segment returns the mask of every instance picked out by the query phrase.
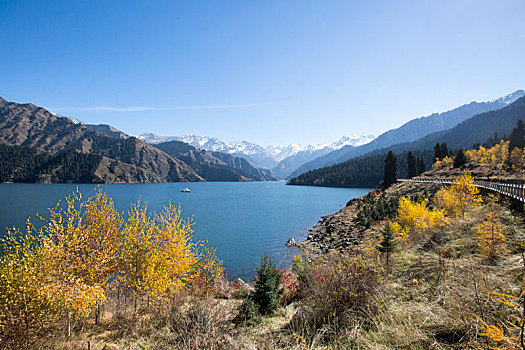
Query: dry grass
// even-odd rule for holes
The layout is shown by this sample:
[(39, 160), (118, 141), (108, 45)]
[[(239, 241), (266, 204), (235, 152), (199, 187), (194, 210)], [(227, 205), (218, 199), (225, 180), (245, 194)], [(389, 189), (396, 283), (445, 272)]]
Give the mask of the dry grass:
[[(482, 220), (488, 209), (484, 205), (469, 213), (466, 220), (453, 219), (445, 226), (429, 232), (417, 239), (400, 245), (400, 250), (393, 254), (391, 274), (382, 274), (380, 288), (374, 291), (374, 297), (365, 299), (364, 303), (374, 303), (375, 312), (357, 317), (353, 314), (342, 323), (318, 322), (323, 307), (332, 307), (327, 298), (323, 305), (323, 294), (310, 293), (316, 297), (314, 305), (303, 292), (304, 298), (282, 307), (272, 316), (264, 317), (255, 325), (235, 325), (233, 321), (241, 300), (234, 297), (227, 299), (208, 297), (183, 296), (166, 305), (148, 310), (143, 304), (138, 316), (134, 319), (131, 299), (112, 300), (102, 310), (99, 325), (95, 325), (92, 318), (76, 326), (73, 339), (67, 341), (62, 337), (43, 339), (34, 347), (45, 349), (88, 349), (88, 342), (92, 349), (292, 349), (452, 349), (488, 348), (487, 340), (481, 336), (481, 326), (476, 316), (482, 317), (489, 321), (501, 317), (498, 307), (486, 294), (495, 291), (518, 295), (522, 289), (525, 269), (521, 253), (514, 243), (523, 241), (525, 231), (524, 218), (512, 212), (504, 205), (498, 204), (508, 239), (508, 250), (496, 261), (485, 261), (478, 255), (476, 242), (473, 236), (475, 226)], [(369, 229), (357, 249), (363, 254), (371, 254), (380, 265), (384, 259), (373, 250), (379, 238), (377, 233), (382, 222)], [(299, 309), (305, 304), (319, 310), (300, 321), (290, 322)], [(391, 190), (398, 194), (402, 192), (403, 188), (397, 185)], [(410, 191), (421, 193), (420, 188), (411, 184)]]

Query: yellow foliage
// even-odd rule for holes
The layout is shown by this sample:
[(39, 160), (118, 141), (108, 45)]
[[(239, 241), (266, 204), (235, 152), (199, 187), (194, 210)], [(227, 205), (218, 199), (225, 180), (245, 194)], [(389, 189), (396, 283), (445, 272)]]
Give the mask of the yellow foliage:
[[(146, 294), (155, 299), (168, 297), (179, 291), (193, 282), (204, 271), (211, 271), (212, 259), (202, 259), (203, 265), (199, 264), (202, 256), (198, 248), (202, 245), (192, 242), (191, 237), (192, 232), (190, 220), (186, 221), (182, 220), (180, 207), (176, 207), (172, 205), (165, 207), (163, 212), (154, 216), (148, 214), (146, 205), (142, 205), (138, 202), (132, 206), (128, 214), (128, 218), (124, 225), (122, 237), (120, 259), (120, 268), (122, 285), (128, 288), (137, 296)], [(217, 260), (213, 254), (214, 264), (218, 265)]]
[(434, 163), (432, 167), (434, 171), (435, 170), (440, 170), (445, 168), (449, 168), (453, 166), (453, 160), (451, 157), (447, 156), (440, 160), (436, 158)]
[(399, 201), (398, 210), (397, 223), (404, 233), (403, 237), (406, 237), (415, 233), (421, 235), (427, 230), (444, 223), (444, 213), (440, 210), (430, 210), (427, 206), (425, 202), (413, 202), (409, 199), (403, 196)]
[(442, 162), (444, 167), (449, 168), (453, 166), (453, 162), (454, 162), (453, 158), (446, 156), (440, 161)]
[(481, 146), (476, 150), (469, 150), (465, 151), (465, 155), (470, 163), (475, 163), (480, 164), (489, 165), (493, 167), (503, 166), (507, 161), (508, 153), (509, 141), (505, 141), (501, 140), (500, 143), (488, 149), (482, 146)]
[(439, 170), (443, 169), (444, 165), (441, 161), (442, 160), (440, 160), (436, 158), (434, 164), (432, 165), (432, 169), (435, 170)]
[(523, 316), (521, 313), (522, 309), (520, 300), (515, 296), (503, 293), (494, 292), (484, 294), (490, 299), (498, 304), (498, 309), (502, 309), (501, 314), (502, 319), (494, 319), (493, 322), (486, 322), (478, 316), (475, 317), (481, 324), (483, 332), (479, 333), (497, 346), (491, 346), (490, 349), (502, 350), (505, 349), (521, 349), (520, 331), (524, 321)]
[[(192, 241), (191, 221), (181, 220), (181, 208), (168, 205), (160, 214), (150, 215), (146, 207), (139, 202), (131, 206), (126, 221), (115, 209), (113, 201), (103, 192), (99, 190), (85, 200), (78, 191), (67, 197), (63, 205), (58, 204), (50, 210), (50, 214), (41, 230), (36, 230), (28, 220), (27, 230), (23, 233), (15, 229), (9, 231), (0, 242), (0, 324), (1, 342), (7, 334), (11, 334), (10, 339), (36, 337), (37, 333), (63, 316), (67, 316), (69, 330), (73, 316), (86, 317), (97, 306), (106, 300), (110, 280), (133, 292), (136, 297), (146, 295), (154, 299), (166, 298), (198, 281), (212, 285), (222, 277), (222, 265), (215, 255), (215, 251)], [(16, 339), (14, 348), (21, 345)]]
[(43, 293), (49, 301), (67, 311), (68, 314), (72, 312), (85, 317), (94, 305), (106, 300), (104, 288), (109, 277), (115, 272), (118, 249), (118, 236), (121, 223), (119, 214), (115, 210), (113, 203), (104, 192), (98, 191), (91, 197), (85, 200), (78, 191), (66, 198), (65, 209), (60, 209), (59, 204), (50, 210), (50, 217), (47, 223), (43, 228), (44, 233), (41, 248), (43, 257), (42, 267), (49, 272), (46, 277), (42, 286)]
[(17, 342), (27, 344), (33, 338), (38, 336), (54, 318), (53, 307), (42, 292), (41, 288), (45, 275), (49, 272), (41, 268), (43, 256), (38, 246), (40, 238), (40, 232), (36, 231), (29, 219), (26, 223), (26, 231), (24, 232), (14, 229), (9, 230), (0, 241), (0, 249), (1, 253), (0, 260), (0, 328), (1, 340)]
[(440, 189), (435, 196), (435, 201), (444, 211), (445, 215), (452, 217), (465, 216), (466, 211), (481, 201), (478, 188), (473, 185), (473, 179), (471, 175), (467, 173), (463, 173), (461, 177), (457, 179), (450, 185)]
[(499, 254), (504, 252), (506, 239), (504, 232), (503, 226), (494, 208), (494, 203), (492, 201), (491, 210), (483, 222), (476, 227), (477, 235), (473, 236), (478, 242), (478, 247), (481, 254), (488, 259), (495, 259)]
[(524, 169), (525, 165), (525, 149), (515, 148), (514, 149), (510, 155), (510, 161), (514, 169), (520, 170)]

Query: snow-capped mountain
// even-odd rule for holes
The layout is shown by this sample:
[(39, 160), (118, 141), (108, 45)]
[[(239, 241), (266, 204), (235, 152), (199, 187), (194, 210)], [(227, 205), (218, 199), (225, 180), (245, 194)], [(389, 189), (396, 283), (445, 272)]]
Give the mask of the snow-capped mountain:
[[(252, 142), (245, 141), (226, 143), (214, 137), (193, 135), (177, 136), (165, 136), (146, 133), (137, 137), (146, 142), (154, 144), (171, 141), (181, 141), (189, 144), (195, 147), (210, 151), (226, 153), (243, 157), (256, 166), (271, 169), (276, 167), (281, 177), (285, 176), (288, 171), (290, 166), (295, 166), (298, 162), (308, 161), (316, 157), (326, 154), (332, 151), (348, 145), (357, 146), (368, 143), (374, 139), (374, 136), (361, 133), (356, 133), (349, 136), (344, 136), (340, 139), (332, 143), (315, 145), (302, 145), (298, 144), (282, 145), (273, 145), (266, 147), (261, 146)], [(284, 166), (280, 163), (286, 159), (289, 166)], [(297, 158), (295, 161), (289, 158)]]
[(514, 102), (525, 95), (525, 91), (523, 90), (518, 90), (514, 92), (505, 96), (492, 100), (487, 103), (491, 104), (503, 104), (508, 105)]
[(267, 147), (267, 150), (280, 161), (303, 152), (315, 152), (321, 150), (327, 149), (331, 151), (341, 148), (348, 145), (355, 146), (359, 146), (368, 143), (375, 139), (374, 136), (363, 133), (355, 133), (349, 136), (344, 136), (334, 142), (326, 144), (310, 145), (291, 144), (286, 146), (280, 145), (272, 145)]

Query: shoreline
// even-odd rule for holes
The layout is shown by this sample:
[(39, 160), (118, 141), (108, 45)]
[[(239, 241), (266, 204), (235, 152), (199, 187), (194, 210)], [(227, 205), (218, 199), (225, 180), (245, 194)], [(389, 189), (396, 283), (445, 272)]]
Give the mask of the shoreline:
[(334, 213), (323, 216), (310, 230), (305, 240), (297, 242), (297, 246), (304, 255), (315, 257), (333, 251), (345, 251), (357, 246), (361, 241), (365, 228), (358, 222), (357, 217), (358, 212), (356, 206), (358, 197), (349, 201), (346, 206)]

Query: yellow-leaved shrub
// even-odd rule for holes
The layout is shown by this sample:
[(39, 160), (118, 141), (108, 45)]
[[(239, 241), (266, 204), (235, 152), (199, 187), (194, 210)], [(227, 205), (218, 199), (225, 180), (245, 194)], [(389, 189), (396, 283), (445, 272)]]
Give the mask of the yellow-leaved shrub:
[[(427, 230), (442, 224), (445, 220), (443, 212), (440, 210), (433, 210), (429, 209), (424, 201), (415, 202), (406, 197), (402, 197), (399, 201), (398, 210), (397, 223), (404, 233), (402, 236), (406, 238), (415, 235), (421, 235)], [(397, 231), (397, 226), (394, 226), (394, 230)]]

